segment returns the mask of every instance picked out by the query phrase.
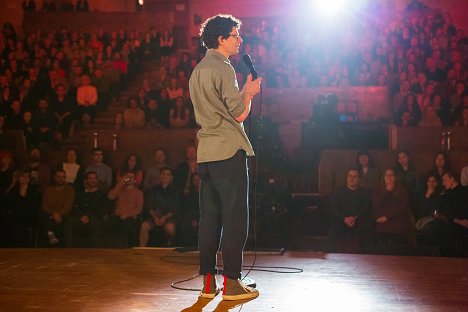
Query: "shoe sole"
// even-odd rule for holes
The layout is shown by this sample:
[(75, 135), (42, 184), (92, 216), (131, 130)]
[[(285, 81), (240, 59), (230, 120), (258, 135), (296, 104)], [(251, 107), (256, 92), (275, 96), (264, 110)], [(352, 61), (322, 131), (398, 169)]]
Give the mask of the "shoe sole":
[(200, 293), (199, 297), (203, 298), (204, 299), (212, 299), (217, 295), (218, 295), (220, 291), (218, 290), (217, 289), (216, 293), (209, 293), (211, 294), (204, 293)]
[(240, 295), (223, 295), (223, 300), (230, 301), (240, 300), (251, 299), (255, 298), (259, 296), (259, 292), (257, 291), (255, 292), (242, 294)]

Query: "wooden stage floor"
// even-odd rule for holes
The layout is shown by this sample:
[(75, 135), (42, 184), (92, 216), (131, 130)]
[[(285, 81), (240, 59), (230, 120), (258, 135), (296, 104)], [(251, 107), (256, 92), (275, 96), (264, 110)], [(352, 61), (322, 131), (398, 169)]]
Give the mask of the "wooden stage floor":
[[(256, 280), (260, 294), (258, 298), (245, 302), (224, 302), (219, 294), (214, 300), (198, 300), (198, 292), (177, 290), (170, 287), (171, 282), (188, 278), (197, 272), (197, 254), (158, 249), (0, 249), (0, 311), (226, 311), (425, 311), (468, 311), (468, 259), (453, 258), (351, 255), (304, 252), (288, 252), (283, 255), (260, 253), (257, 258), (257, 266), (285, 266), (301, 268), (305, 271), (296, 275), (254, 271), (250, 275)], [(201, 277), (197, 278), (180, 286), (189, 287), (200, 287)], [(253, 256), (245, 255), (245, 264), (251, 264)]]

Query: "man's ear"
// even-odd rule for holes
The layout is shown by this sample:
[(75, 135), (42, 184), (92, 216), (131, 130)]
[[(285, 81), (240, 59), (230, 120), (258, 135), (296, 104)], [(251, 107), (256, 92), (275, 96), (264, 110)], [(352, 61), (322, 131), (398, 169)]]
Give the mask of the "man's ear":
[(218, 39), (218, 45), (221, 46), (224, 44), (224, 38), (221, 36), (219, 36)]

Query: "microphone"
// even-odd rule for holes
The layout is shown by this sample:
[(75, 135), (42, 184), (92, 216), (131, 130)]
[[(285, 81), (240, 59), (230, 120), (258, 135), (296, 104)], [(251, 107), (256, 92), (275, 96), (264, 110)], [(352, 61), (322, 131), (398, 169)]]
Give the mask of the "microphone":
[(252, 62), (251, 58), (248, 54), (244, 54), (246, 55), (243, 55), (243, 61), (247, 67), (248, 67), (250, 72), (252, 76), (252, 80), (254, 80), (258, 78), (258, 74), (255, 69)]

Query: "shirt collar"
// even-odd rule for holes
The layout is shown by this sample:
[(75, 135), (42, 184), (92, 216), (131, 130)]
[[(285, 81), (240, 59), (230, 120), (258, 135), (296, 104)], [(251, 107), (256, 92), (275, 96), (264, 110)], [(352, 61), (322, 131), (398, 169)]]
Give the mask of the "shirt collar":
[(222, 54), (214, 49), (208, 49), (206, 54), (210, 56), (212, 56), (224, 62), (230, 63), (229, 59), (227, 58)]

